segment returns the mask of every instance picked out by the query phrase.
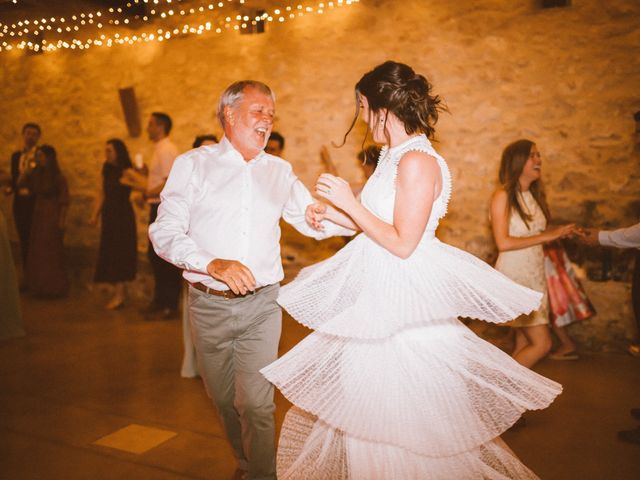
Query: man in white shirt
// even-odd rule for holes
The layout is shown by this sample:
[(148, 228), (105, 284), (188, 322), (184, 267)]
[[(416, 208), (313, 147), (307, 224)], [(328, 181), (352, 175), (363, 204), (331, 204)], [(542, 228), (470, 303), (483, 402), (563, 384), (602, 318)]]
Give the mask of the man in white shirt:
[[(149, 223), (152, 224), (156, 219), (160, 202), (160, 193), (164, 187), (174, 162), (179, 153), (178, 149), (169, 137), (172, 127), (172, 119), (164, 112), (153, 112), (148, 121), (147, 132), (150, 140), (154, 142), (154, 149), (149, 166), (146, 189), (144, 195), (150, 208), (150, 216)], [(154, 279), (154, 290), (152, 302), (145, 311), (152, 319), (156, 314), (167, 319), (176, 317), (181, 284), (180, 270), (173, 265), (160, 258), (154, 251), (153, 246), (149, 242), (148, 251), (148, 258), (152, 268)]]
[(281, 311), (276, 301), (283, 274), (279, 246), (281, 217), (304, 234), (318, 239), (338, 234), (349, 235), (354, 233), (329, 222), (321, 233), (308, 226), (305, 220), (305, 209), (314, 202), (308, 191), (295, 175), (287, 162), (263, 151), (272, 128), (275, 109), (273, 92), (264, 83), (243, 80), (230, 85), (221, 96), (218, 113), (225, 135), (219, 144), (200, 147), (178, 157), (161, 196), (162, 201), (157, 220), (150, 226), (149, 235), (158, 254), (184, 270), (183, 276), (189, 283), (189, 314), (201, 374), (208, 394), (213, 399), (238, 462), (238, 473), (249, 479), (276, 479), (273, 387), (258, 371), (276, 359), (281, 327)]
[[(640, 331), (640, 222), (630, 227), (609, 231), (594, 229), (585, 229), (581, 232), (581, 236), (584, 242), (590, 245), (600, 245), (619, 248), (634, 248), (638, 249), (635, 260), (635, 264), (632, 281), (632, 303), (636, 322)], [(618, 432), (618, 437), (625, 442), (631, 443), (640, 444), (640, 427), (637, 428)], [(640, 344), (632, 344), (627, 351), (635, 356), (640, 356)], [(640, 408), (632, 408), (631, 415), (638, 420), (640, 420)]]

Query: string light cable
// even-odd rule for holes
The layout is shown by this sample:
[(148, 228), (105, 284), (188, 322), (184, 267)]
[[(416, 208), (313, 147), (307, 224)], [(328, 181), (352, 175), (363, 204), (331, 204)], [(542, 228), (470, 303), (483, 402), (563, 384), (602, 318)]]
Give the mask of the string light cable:
[[(60, 38), (50, 41), (45, 38), (25, 39), (13, 42), (0, 41), (0, 52), (10, 51), (16, 49), (37, 52), (51, 52), (62, 49), (83, 50), (95, 47), (110, 47), (118, 45), (131, 45), (144, 42), (164, 42), (174, 38), (209, 33), (221, 34), (228, 31), (236, 31), (251, 30), (261, 23), (280, 23), (310, 14), (322, 15), (325, 11), (356, 4), (360, 0), (337, 0), (318, 2), (313, 5), (294, 4), (263, 11), (258, 15), (253, 16), (237, 13), (223, 14), (222, 9), (234, 4), (240, 7), (246, 7), (246, 0), (230, 0), (214, 2), (189, 9), (181, 8), (171, 8), (171, 4), (177, 4), (182, 0), (137, 0), (127, 4), (125, 8), (110, 9), (106, 12), (98, 11), (73, 15), (70, 20), (77, 24), (60, 26), (69, 23), (65, 17), (27, 21), (17, 22), (16, 27), (24, 27), (22, 35), (27, 35), (24, 29), (36, 25), (39, 32), (47, 31), (65, 34), (78, 32), (81, 27), (92, 26), (100, 31), (108, 25), (113, 29), (120, 26), (129, 26), (129, 19), (120, 20), (112, 18), (105, 20), (108, 14), (121, 14), (128, 9), (145, 3), (158, 5), (162, 3), (165, 9), (152, 7), (148, 15), (140, 16), (139, 20), (144, 24), (148, 24), (155, 20), (182, 19), (186, 17), (199, 16), (194, 23), (185, 23), (162, 28), (150, 29), (141, 33), (120, 30), (108, 34), (102, 33), (90, 38)], [(0, 32), (10, 31), (6, 25), (1, 25)]]

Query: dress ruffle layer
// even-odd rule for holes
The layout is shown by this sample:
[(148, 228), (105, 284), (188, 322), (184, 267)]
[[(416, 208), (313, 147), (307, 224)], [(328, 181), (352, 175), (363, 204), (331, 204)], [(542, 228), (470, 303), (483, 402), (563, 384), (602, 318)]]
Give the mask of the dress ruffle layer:
[(454, 480), (506, 480), (510, 479), (533, 480), (538, 478), (534, 473), (521, 463), (505, 443), (497, 439), (457, 455), (442, 457), (421, 456), (408, 450), (391, 445), (371, 442), (346, 435), (341, 431), (333, 429), (320, 420), (294, 406), (287, 414), (278, 449), (278, 479), (283, 480), (334, 480), (338, 479), (349, 480)]
[(352, 437), (393, 445), (419, 455), (433, 457), (457, 455), (494, 439), (512, 425), (524, 411), (546, 408), (561, 390), (559, 385), (520, 365), (499, 349), (479, 338), (459, 321), (452, 319), (431, 323), (427, 326), (404, 330), (390, 338), (381, 340), (356, 340), (315, 333), (308, 336), (282, 358), (261, 371), (295, 405), (319, 418), (330, 427)]
[(434, 239), (423, 240), (410, 258), (403, 260), (377, 245), (365, 235), (361, 234), (331, 258), (302, 270), (295, 281), (283, 287), (278, 302), (300, 323), (319, 332), (345, 337), (366, 339), (385, 338), (402, 329), (428, 324), (438, 320), (460, 317), (468, 317), (496, 323), (506, 322), (523, 313), (528, 313), (538, 308), (542, 294), (515, 283), (474, 256)]

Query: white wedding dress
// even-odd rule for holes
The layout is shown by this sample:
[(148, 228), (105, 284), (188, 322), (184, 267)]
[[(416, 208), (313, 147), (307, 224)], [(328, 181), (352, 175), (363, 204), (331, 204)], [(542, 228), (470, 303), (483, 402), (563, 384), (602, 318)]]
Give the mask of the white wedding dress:
[(278, 301), (297, 321), (315, 330), (285, 355), (260, 371), (294, 404), (285, 417), (279, 441), (277, 467), (279, 479), (440, 480), (537, 478), (498, 437), (527, 410), (546, 408), (561, 391), (561, 386), (516, 363), (510, 356), (476, 336), (456, 317), (470, 317), (500, 324), (538, 308), (542, 294), (516, 284), (474, 256), (439, 241), (434, 235), (440, 218), (445, 215), (451, 191), (451, 177), (444, 159), (434, 150), (426, 136), (420, 134), (391, 149), (383, 148), (377, 169), (362, 191), (361, 203), (388, 224), (393, 221), (397, 167), (401, 157), (409, 150), (423, 151), (436, 158), (442, 172), (442, 194), (435, 200), (425, 234), (413, 254), (405, 260), (395, 256), (362, 233), (331, 258), (302, 270), (296, 279), (282, 288)]

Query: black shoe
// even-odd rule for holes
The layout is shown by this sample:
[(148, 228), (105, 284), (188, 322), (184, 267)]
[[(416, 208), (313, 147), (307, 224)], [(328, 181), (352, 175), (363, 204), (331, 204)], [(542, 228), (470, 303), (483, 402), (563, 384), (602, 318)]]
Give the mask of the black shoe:
[(166, 320), (172, 320), (177, 318), (178, 317), (176, 309), (167, 308), (163, 308), (159, 315), (161, 319)]
[(619, 431), (617, 435), (619, 439), (627, 443), (631, 443), (635, 444), (640, 445), (640, 427), (636, 427), (635, 429), (631, 430)]
[(631, 416), (636, 419), (639, 420), (640, 420), (640, 408), (632, 408), (630, 411)]
[(140, 310), (140, 314), (141, 313), (146, 316), (148, 315), (152, 315), (160, 313), (163, 309), (163, 307), (159, 304), (152, 302), (146, 307)]

